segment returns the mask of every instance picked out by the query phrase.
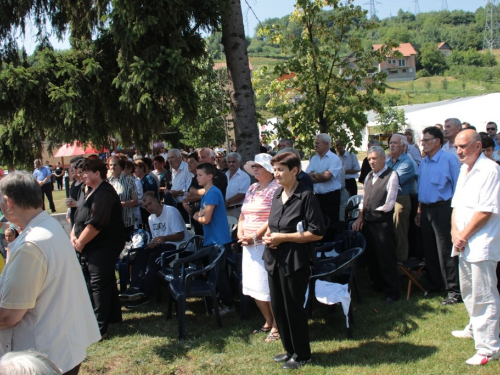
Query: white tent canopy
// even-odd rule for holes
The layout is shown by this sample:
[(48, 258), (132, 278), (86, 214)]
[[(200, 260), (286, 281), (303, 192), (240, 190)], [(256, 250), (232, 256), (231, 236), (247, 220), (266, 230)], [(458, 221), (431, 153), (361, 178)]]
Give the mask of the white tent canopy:
[[(444, 124), (444, 120), (448, 118), (457, 118), (462, 122), (467, 122), (476, 127), (477, 131), (486, 131), (486, 124), (491, 121), (496, 122), (500, 127), (500, 93), (492, 93), (479, 96), (463, 98), (459, 98), (437, 102), (413, 105), (399, 106), (396, 108), (405, 110), (405, 116), (407, 119), (408, 127), (414, 130), (416, 140), (421, 139), (421, 132), (425, 127), (432, 126), (438, 123)], [(367, 127), (377, 126), (375, 119), (376, 115), (372, 110), (368, 115), (368, 122)], [(363, 144), (365, 148), (368, 140), (368, 130), (363, 135)]]

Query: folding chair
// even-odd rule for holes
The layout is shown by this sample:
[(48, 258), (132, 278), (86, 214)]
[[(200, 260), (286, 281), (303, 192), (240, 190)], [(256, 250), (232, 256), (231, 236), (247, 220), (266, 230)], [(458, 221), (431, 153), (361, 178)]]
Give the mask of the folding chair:
[(410, 258), (402, 262), (398, 262), (398, 266), (401, 271), (405, 273), (408, 277), (407, 300), (410, 299), (412, 284), (413, 283), (423, 292), (425, 297), (429, 292), (424, 288), (422, 286), (417, 280), (417, 278), (424, 269), (426, 265), (425, 260), (422, 260), (414, 258)]

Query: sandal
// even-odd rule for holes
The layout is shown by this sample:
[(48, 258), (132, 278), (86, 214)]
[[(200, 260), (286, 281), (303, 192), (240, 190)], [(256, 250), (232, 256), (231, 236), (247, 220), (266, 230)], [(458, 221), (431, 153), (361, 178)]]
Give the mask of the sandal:
[(278, 331), (272, 332), (272, 330), (266, 338), (265, 341), (266, 343), (274, 341), (276, 341), (280, 340), (280, 335)]
[(271, 331), (272, 327), (267, 327), (263, 326), (259, 328), (252, 331), (253, 334), (263, 333), (267, 333)]

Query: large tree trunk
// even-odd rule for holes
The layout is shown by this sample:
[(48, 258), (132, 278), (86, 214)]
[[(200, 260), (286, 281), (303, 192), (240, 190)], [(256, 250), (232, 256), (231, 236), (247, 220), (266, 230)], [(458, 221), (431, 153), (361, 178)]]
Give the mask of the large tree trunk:
[(237, 150), (242, 155), (242, 161), (253, 160), (253, 156), (259, 152), (260, 143), (257, 125), (254, 97), (254, 92), (252, 87), (243, 20), (240, 0), (231, 0), (228, 9), (222, 18), (222, 42), (225, 51), (229, 78), (229, 89), (233, 122), (234, 126)]

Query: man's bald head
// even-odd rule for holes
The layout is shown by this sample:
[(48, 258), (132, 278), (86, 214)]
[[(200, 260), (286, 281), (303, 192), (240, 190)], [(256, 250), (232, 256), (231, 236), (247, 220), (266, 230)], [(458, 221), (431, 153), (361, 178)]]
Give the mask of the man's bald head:
[(199, 150), (199, 162), (202, 163), (209, 163), (215, 165), (215, 154), (213, 150), (207, 147), (206, 147)]
[(482, 150), (482, 145), (480, 136), (476, 131), (467, 129), (460, 132), (456, 137), (455, 142), (455, 146), (457, 149), (457, 154), (461, 162), (469, 166), (469, 171), (475, 163), (479, 156)]

